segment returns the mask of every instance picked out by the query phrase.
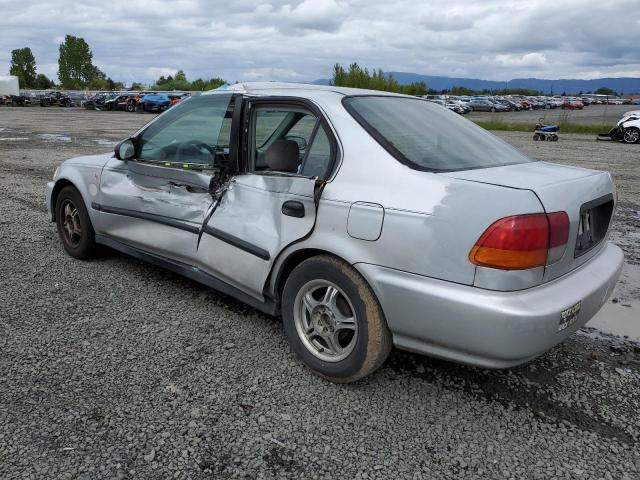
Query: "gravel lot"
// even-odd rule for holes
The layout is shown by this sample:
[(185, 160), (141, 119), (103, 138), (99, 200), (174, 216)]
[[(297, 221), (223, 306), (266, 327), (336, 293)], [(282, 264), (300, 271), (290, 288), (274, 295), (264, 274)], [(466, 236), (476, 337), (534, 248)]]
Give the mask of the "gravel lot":
[[(113, 252), (91, 262), (76, 261), (64, 254), (53, 225), (47, 222), (43, 202), (44, 186), (58, 164), (72, 156), (103, 151), (153, 117), (148, 115), (57, 109), (0, 109), (0, 305), (0, 478), (9, 479), (315, 478), (639, 479), (640, 471), (640, 345), (587, 328), (536, 361), (509, 371), (484, 371), (396, 351), (378, 373), (354, 385), (337, 386), (317, 378), (299, 364), (287, 346), (279, 320), (269, 318), (229, 298), (173, 274)], [(563, 135), (558, 143), (531, 142), (529, 133), (505, 133), (503, 138), (538, 158), (612, 170), (619, 188), (620, 206), (612, 237), (624, 248), (629, 264), (615, 300), (622, 303), (640, 299), (640, 288), (632, 273), (640, 262), (640, 146), (596, 143), (591, 137)]]

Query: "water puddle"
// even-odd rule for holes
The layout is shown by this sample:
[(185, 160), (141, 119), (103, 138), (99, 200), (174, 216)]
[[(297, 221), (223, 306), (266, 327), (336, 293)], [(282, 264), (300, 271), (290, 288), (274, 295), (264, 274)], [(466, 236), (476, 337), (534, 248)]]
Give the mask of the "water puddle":
[(626, 337), (632, 340), (640, 342), (640, 302), (636, 301), (631, 301), (627, 303), (613, 303), (609, 301), (602, 308), (585, 326), (596, 328), (603, 333)]
[(30, 139), (27, 137), (6, 137), (4, 138), (0, 138), (0, 141), (25, 141)]
[(602, 332), (619, 336), (625, 336), (635, 341), (640, 341), (640, 266), (625, 263), (621, 277), (617, 284), (611, 297), (596, 315), (586, 325), (595, 328)]
[(69, 142), (71, 141), (71, 137), (65, 135), (59, 134), (40, 134), (37, 136), (46, 141), (57, 142)]

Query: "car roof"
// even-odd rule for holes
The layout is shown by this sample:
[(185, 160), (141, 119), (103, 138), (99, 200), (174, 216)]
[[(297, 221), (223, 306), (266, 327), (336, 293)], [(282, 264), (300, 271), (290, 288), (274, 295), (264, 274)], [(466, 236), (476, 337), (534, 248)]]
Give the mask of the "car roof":
[(327, 85), (321, 85), (297, 83), (279, 82), (241, 82), (230, 85), (224, 85), (216, 89), (203, 92), (202, 95), (218, 94), (223, 93), (239, 93), (253, 95), (288, 96), (294, 96), (310, 98), (331, 93), (341, 96), (362, 95), (393, 96), (416, 98), (416, 97), (389, 92)]

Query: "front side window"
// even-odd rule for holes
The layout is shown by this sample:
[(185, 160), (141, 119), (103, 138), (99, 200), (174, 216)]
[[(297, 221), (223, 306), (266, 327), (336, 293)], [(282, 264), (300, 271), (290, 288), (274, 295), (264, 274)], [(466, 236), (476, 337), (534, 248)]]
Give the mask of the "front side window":
[(471, 122), (448, 110), (419, 98), (384, 96), (354, 96), (343, 99), (344, 106), (358, 122), (390, 153), (401, 162), (417, 170), (440, 172), (484, 168), (528, 162), (533, 161), (506, 143)]
[(138, 138), (138, 146), (137, 159), (144, 162), (155, 163), (169, 167), (201, 170), (217, 168), (228, 159), (232, 113), (231, 103), (232, 93), (227, 94), (203, 95), (188, 99), (173, 107), (151, 124)]

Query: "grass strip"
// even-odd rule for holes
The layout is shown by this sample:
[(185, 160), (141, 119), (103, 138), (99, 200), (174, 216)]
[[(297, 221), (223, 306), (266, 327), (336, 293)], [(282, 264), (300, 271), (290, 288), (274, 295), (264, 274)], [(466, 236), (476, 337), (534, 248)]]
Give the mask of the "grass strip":
[[(560, 127), (559, 133), (597, 134), (609, 132), (612, 126), (607, 124), (591, 124), (587, 125), (568, 122), (559, 122), (558, 124)], [(530, 124), (514, 122), (507, 122), (488, 120), (490, 121), (478, 120), (475, 123), (485, 129), (495, 131), (506, 131), (529, 132), (534, 132), (534, 125)]]

